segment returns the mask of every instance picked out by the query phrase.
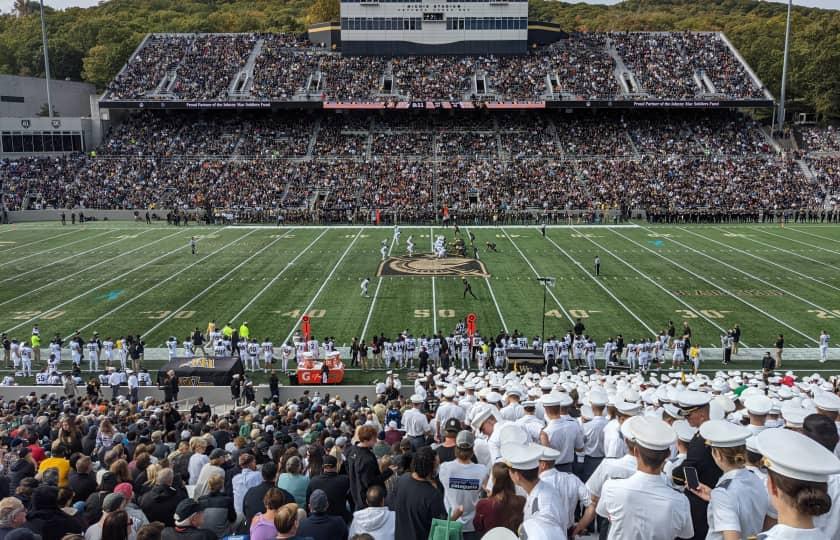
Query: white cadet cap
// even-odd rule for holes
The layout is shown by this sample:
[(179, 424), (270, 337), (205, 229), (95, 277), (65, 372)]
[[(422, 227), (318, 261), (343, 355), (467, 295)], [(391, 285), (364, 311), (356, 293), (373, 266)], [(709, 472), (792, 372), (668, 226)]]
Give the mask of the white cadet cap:
[(757, 435), (752, 435), (747, 439), (745, 443), (746, 449), (750, 452), (757, 453), (755, 454), (760, 454), (757, 444)]
[(573, 401), (569, 395), (563, 392), (552, 392), (548, 394), (541, 397), (540, 400), (544, 406), (556, 406), (567, 407), (572, 405)]
[(485, 398), (487, 402), (493, 404), (500, 403), (502, 400), (502, 396), (498, 392), (492, 391), (487, 394), (486, 398)]
[(836, 412), (840, 411), (840, 396), (830, 392), (819, 392), (814, 396), (813, 403), (818, 409), (829, 412)]
[(672, 427), (676, 434), (678, 439), (683, 442), (688, 443), (693, 439), (698, 430), (690, 425), (687, 421), (683, 420), (678, 420), (672, 423)]
[(840, 461), (834, 454), (818, 443), (806, 436), (794, 431), (785, 429), (769, 429), (763, 431), (756, 436), (756, 446), (760, 454), (764, 456), (764, 464), (768, 469), (788, 478), (805, 481), (823, 483), (827, 482), (829, 476), (840, 473)]
[(655, 451), (668, 450), (676, 440), (676, 435), (674, 429), (662, 420), (656, 418), (644, 416), (635, 416), (625, 421), (621, 427), (621, 432), (633, 442), (639, 446)]
[(482, 424), (492, 416), (493, 416), (493, 411), (490, 407), (485, 405), (480, 407), (480, 408), (471, 421), (471, 427), (476, 431), (480, 431)]
[(549, 461), (556, 464), (557, 460), (563, 455), (559, 451), (547, 446), (542, 445), (534, 443), (531, 443), (531, 445), (540, 449), (541, 453), (540, 461)]
[(411, 398), (410, 398), (412, 403), (423, 403), (423, 398), (419, 395), (421, 394), (412, 394)]
[(714, 447), (727, 448), (744, 445), (747, 439), (751, 434), (750, 430), (744, 427), (725, 420), (711, 420), (702, 424), (699, 429), (700, 434), (705, 440), (707, 445)]
[(591, 406), (589, 405), (583, 404), (580, 409), (580, 413), (582, 418), (593, 419), (595, 416)]
[(750, 414), (763, 416), (768, 414), (772, 408), (772, 400), (764, 395), (759, 394), (749, 396), (744, 402), (744, 406)]
[(588, 396), (590, 404), (594, 406), (599, 406), (604, 407), (607, 403), (609, 398), (605, 390), (601, 387), (597, 387), (592, 389)]
[(512, 423), (506, 423), (501, 427), (499, 437), (501, 445), (513, 443), (522, 445), (527, 443), (529, 439), (528, 433), (519, 425)]
[(454, 391), (456, 390), (451, 387), (446, 387), (448, 388), (444, 389), (443, 394), (444, 397), (449, 399), (454, 398), (456, 392)]
[(632, 403), (626, 402), (622, 400), (617, 400), (614, 405), (617, 411), (624, 416), (635, 416), (641, 413), (641, 404), (637, 403)]
[(688, 390), (685, 390), (677, 394), (677, 404), (683, 409), (689, 410), (707, 405), (711, 400), (712, 396), (704, 392)]
[(801, 428), (806, 417), (812, 414), (816, 414), (816, 410), (811, 408), (806, 408), (799, 406), (782, 407), (781, 415), (785, 422), (785, 425), (794, 428)]
[(505, 527), (496, 527), (486, 532), (482, 537), (482, 540), (518, 540), (519, 537), (509, 529)]
[(538, 468), (539, 462), (543, 453), (541, 449), (538, 445), (523, 445), (511, 443), (501, 446), (501, 457), (511, 468), (519, 470), (529, 470)]
[(662, 408), (665, 413), (672, 418), (679, 419), (683, 418), (683, 415), (681, 409), (675, 405), (671, 403), (665, 403)]

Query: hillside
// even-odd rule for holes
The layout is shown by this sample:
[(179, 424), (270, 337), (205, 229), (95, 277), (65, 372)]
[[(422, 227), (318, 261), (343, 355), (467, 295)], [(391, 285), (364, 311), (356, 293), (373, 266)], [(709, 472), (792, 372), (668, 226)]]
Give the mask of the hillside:
[[(87, 10), (77, 8), (48, 14), (52, 71), (55, 77), (89, 81), (101, 88), (113, 77), (146, 33), (166, 31), (184, 32), (305, 31), (307, 20), (320, 20), (338, 8), (335, 0), (157, 0), (113, 0)], [(531, 0), (531, 19), (552, 20), (571, 30), (724, 30), (775, 96), (779, 93), (786, 6), (781, 4), (743, 0), (633, 0), (612, 6), (602, 6)], [(791, 100), (788, 109), (816, 112), (824, 119), (840, 119), (840, 12), (808, 8), (795, 8), (788, 94)], [(0, 73), (41, 76), (43, 69), (40, 53), (40, 33), (37, 9), (23, 16), (0, 15)]]

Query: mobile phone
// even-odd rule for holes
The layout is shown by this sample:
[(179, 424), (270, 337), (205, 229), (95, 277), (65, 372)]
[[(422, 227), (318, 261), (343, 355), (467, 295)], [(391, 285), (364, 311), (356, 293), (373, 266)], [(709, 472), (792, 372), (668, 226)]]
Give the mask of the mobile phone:
[(683, 469), (687, 485), (690, 489), (694, 490), (699, 487), (699, 479), (696, 468), (692, 467), (684, 467)]

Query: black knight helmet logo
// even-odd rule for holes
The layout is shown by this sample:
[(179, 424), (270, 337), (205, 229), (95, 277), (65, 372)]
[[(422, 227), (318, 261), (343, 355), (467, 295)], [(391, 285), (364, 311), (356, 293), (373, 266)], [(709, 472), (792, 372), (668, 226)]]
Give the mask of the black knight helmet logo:
[(446, 276), (469, 277), (489, 277), (489, 274), (481, 261), (470, 258), (455, 256), (450, 256), (443, 258), (438, 258), (433, 254), (419, 254), (412, 256), (402, 256), (389, 258), (381, 263), (377, 273), (378, 276), (418, 276), (437, 277)]

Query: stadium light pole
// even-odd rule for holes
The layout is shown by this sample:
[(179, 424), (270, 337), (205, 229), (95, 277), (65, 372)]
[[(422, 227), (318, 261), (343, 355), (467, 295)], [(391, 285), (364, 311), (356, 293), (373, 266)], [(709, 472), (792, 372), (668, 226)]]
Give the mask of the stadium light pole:
[(785, 37), (783, 63), (783, 66), (780, 101), (778, 110), (779, 131), (780, 135), (783, 131), (785, 119), (786, 80), (788, 65), (789, 45), (791, 25), (792, 5), (792, 0), (788, 0), (788, 5)]
[(46, 88), (48, 111), (48, 115), (51, 119), (53, 116), (53, 110), (51, 98), (50, 81), (50, 71), (48, 51), (48, 45), (45, 22), (44, 7), (44, 0), (40, 0), (40, 20), (42, 36), (45, 70), (46, 84)]
[(545, 338), (545, 324), (546, 302), (547, 288), (555, 283), (555, 277), (537, 277), (537, 281), (542, 282), (544, 291), (543, 298), (542, 321), (541, 341), (544, 342)]

